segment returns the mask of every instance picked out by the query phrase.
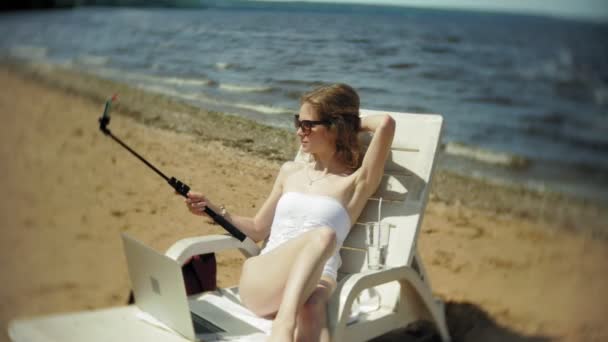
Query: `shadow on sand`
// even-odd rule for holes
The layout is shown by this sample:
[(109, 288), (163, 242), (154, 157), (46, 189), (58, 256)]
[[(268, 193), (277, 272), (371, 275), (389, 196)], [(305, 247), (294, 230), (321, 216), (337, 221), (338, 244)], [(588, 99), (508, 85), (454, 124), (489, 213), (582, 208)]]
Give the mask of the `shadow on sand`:
[[(446, 306), (447, 322), (451, 337), (453, 342), (472, 342), (481, 341), (504, 342), (547, 342), (553, 339), (546, 336), (527, 336), (500, 325), (493, 320), (491, 316), (478, 306), (470, 303), (447, 302)], [(405, 328), (393, 331), (371, 341), (375, 342), (442, 342), (439, 336), (436, 332), (432, 324), (427, 322), (418, 322)]]

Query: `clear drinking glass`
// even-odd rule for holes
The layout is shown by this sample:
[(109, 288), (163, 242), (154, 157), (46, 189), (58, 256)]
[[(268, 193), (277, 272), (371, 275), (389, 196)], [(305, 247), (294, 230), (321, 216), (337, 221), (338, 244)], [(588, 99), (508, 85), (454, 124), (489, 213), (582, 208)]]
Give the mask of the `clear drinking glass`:
[(386, 250), (388, 246), (388, 242), (389, 228), (388, 224), (380, 222), (367, 222), (366, 227), (367, 260), (368, 270), (378, 270), (385, 267), (385, 262)]

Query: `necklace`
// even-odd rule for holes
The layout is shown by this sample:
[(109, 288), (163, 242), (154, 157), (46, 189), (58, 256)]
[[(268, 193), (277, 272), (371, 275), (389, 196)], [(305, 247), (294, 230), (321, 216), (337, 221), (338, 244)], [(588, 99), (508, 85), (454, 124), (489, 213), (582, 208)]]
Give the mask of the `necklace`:
[(306, 170), (306, 175), (309, 181), (308, 185), (309, 187), (313, 185), (313, 183), (323, 179), (329, 175), (329, 174), (327, 171), (327, 169), (324, 170), (322, 176), (318, 178), (314, 179), (310, 177), (309, 171), (309, 167), (307, 167)]

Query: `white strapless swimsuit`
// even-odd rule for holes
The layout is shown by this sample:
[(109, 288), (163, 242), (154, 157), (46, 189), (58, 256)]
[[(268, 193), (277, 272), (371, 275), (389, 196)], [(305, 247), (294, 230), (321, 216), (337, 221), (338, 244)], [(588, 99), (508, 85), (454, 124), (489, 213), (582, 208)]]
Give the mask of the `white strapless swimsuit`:
[(350, 217), (347, 211), (341, 203), (332, 197), (320, 195), (300, 193), (301, 192), (286, 192), (281, 197), (278, 202), (275, 213), (268, 242), (260, 254), (265, 254), (281, 245), (281, 244), (315, 228), (326, 226), (332, 228), (336, 233), (336, 250), (332, 256), (325, 265), (323, 270), (323, 274), (337, 280), (337, 272), (341, 264), (341, 259), (339, 254), (339, 250), (343, 243), (351, 227)]

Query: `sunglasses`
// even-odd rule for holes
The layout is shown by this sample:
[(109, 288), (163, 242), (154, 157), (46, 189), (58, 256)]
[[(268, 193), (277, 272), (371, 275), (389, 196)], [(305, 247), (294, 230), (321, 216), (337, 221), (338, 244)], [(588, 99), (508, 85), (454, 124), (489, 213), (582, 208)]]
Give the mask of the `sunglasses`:
[(331, 125), (331, 121), (325, 120), (299, 120), (299, 115), (294, 115), (294, 125), (296, 129), (301, 128), (304, 135), (308, 135), (310, 134), (313, 127), (319, 125), (324, 125), (328, 126)]

